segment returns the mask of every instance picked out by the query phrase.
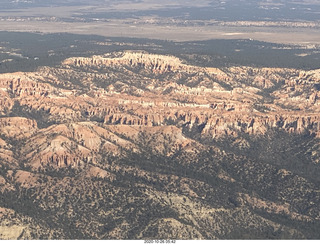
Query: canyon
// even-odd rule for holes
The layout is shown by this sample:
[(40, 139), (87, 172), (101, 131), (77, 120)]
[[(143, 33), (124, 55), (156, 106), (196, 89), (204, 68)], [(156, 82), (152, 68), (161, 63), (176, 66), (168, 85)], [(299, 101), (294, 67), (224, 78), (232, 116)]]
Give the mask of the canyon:
[(318, 180), (320, 157), (320, 69), (310, 70), (287, 68), (236, 66), (217, 67), (197, 66), (174, 56), (127, 50), (88, 57), (69, 57), (56, 67), (43, 66), (32, 72), (0, 73), (0, 239), (141, 239), (195, 239), (280, 238), (289, 239), (320, 238), (316, 228), (320, 226), (320, 190)]

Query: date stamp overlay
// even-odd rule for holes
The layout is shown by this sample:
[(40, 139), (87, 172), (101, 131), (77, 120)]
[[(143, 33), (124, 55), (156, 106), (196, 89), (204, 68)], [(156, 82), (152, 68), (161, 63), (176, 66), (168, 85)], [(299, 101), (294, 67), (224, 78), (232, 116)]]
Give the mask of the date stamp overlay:
[(144, 240), (144, 243), (147, 244), (175, 244), (178, 242), (175, 240)]

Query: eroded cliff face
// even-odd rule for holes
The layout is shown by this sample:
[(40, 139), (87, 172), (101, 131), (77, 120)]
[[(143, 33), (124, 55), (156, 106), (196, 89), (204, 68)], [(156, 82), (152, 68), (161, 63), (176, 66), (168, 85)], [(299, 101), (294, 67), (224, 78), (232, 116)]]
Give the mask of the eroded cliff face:
[[(9, 145), (5, 140), (26, 140), (26, 146), (19, 148), (21, 157), (25, 163), (39, 169), (49, 165), (55, 168), (71, 166), (75, 167), (99, 160), (102, 151), (106, 150), (120, 156), (120, 149), (140, 151), (135, 144), (137, 137), (130, 143), (108, 132), (108, 126), (117, 125), (119, 130), (135, 130), (140, 133), (144, 130), (160, 130), (173, 126), (187, 132), (197, 131), (202, 138), (215, 138), (238, 137), (243, 133), (254, 136), (266, 135), (269, 131), (274, 129), (293, 134), (308, 134), (319, 139), (320, 133), (319, 70), (308, 71), (288, 69), (241, 67), (230, 67), (223, 70), (210, 67), (199, 67), (186, 64), (177, 57), (129, 51), (88, 58), (75, 57), (67, 59), (57, 68), (44, 67), (33, 73), (22, 73), (2, 74), (0, 78), (1, 104), (0, 132), (2, 137), (2, 145)], [(181, 142), (177, 147), (183, 148), (187, 145)], [(10, 159), (12, 153), (7, 153), (6, 160)], [(2, 146), (4, 151), (10, 148)]]
[[(0, 238), (17, 239), (72, 237), (99, 239), (162, 238), (195, 239), (240, 238), (253, 228), (257, 237), (277, 235), (282, 238), (307, 238), (310, 230), (297, 228), (302, 223), (319, 224), (319, 189), (314, 183), (316, 171), (309, 173), (308, 168), (316, 169), (320, 159), (319, 153), (320, 143), (320, 70), (308, 71), (289, 69), (243, 67), (231, 67), (222, 69), (189, 65), (175, 57), (128, 51), (87, 58), (79, 57), (66, 59), (59, 67), (41, 67), (37, 72), (0, 74), (0, 191), (3, 197), (0, 203), (0, 219), (8, 219), (8, 225), (0, 224)], [(259, 214), (259, 211), (291, 221), (295, 224), (287, 225)], [(20, 207), (25, 203), (17, 201), (16, 196), (28, 199), (29, 209), (38, 210), (31, 214)], [(295, 167), (296, 160), (300, 164), (298, 172)], [(307, 162), (305, 167), (300, 165), (302, 161)]]
[[(319, 70), (308, 71), (287, 69), (240, 67), (232, 67), (222, 70), (215, 68), (198, 67), (185, 64), (176, 57), (151, 54), (143, 52), (121, 52), (86, 58), (72, 58), (65, 60), (59, 68), (44, 67), (33, 73), (22, 73), (2, 74), (0, 78), (2, 119), (0, 117), (0, 132), (3, 138), (20, 139), (27, 140), (26, 146), (20, 149), (25, 162), (35, 168), (42, 168), (48, 165), (55, 167), (75, 167), (98, 160), (103, 149), (119, 155), (119, 148), (139, 151), (138, 147), (134, 143), (125, 142), (115, 134), (111, 135), (107, 126), (117, 125), (119, 130), (153, 131), (152, 126), (157, 130), (171, 126), (189, 131), (198, 130), (203, 138), (214, 138), (237, 137), (242, 133), (250, 135), (265, 135), (269, 130), (276, 129), (295, 134), (308, 134), (320, 138)], [(27, 118), (14, 116), (20, 114)], [(185, 147), (182, 141), (179, 147)]]
[(159, 73), (159, 74), (169, 72), (184, 72), (191, 73), (199, 70), (199, 67), (195, 67), (190, 65), (183, 64), (180, 59), (173, 56), (168, 56), (151, 54), (144, 52), (131, 52), (127, 51), (129, 52), (115, 53), (103, 56), (94, 56), (90, 58), (72, 58), (68, 59), (63, 62), (64, 65), (79, 67), (97, 67), (101, 68), (120, 67), (125, 67), (142, 69), (148, 72)]
[[(317, 114), (319, 110), (319, 70), (307, 71), (284, 69), (240, 67), (232, 67), (223, 71), (213, 68), (205, 68), (187, 65), (177, 58), (170, 56), (155, 55), (142, 52), (123, 52), (89, 58), (68, 58), (59, 69), (49, 68), (40, 69), (38, 73), (18, 73), (1, 75), (1, 95), (2, 113), (10, 114), (15, 103), (30, 111), (45, 115), (48, 122), (72, 122), (95, 118), (108, 124), (159, 126), (167, 125), (168, 121), (183, 124), (189, 128), (200, 125), (204, 128), (203, 133), (210, 133), (214, 138), (233, 134), (238, 131), (254, 134), (262, 134), (270, 128), (280, 128), (289, 132), (300, 133), (307, 130), (319, 137), (319, 118)], [(156, 73), (154, 77), (145, 74), (149, 73)], [(161, 79), (157, 74), (161, 73)]]

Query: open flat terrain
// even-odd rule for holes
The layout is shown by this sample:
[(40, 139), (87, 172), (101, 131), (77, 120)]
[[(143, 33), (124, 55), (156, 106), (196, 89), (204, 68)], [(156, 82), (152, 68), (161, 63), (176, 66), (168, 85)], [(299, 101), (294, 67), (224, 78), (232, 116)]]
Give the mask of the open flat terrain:
[(211, 39), (253, 39), (257, 40), (277, 43), (296, 44), (320, 44), (320, 29), (295, 28), (295, 29), (267, 27), (224, 27), (220, 26), (206, 27), (193, 27), (167, 26), (148, 24), (141, 24), (125, 23), (121, 20), (112, 20), (107, 23), (101, 22), (88, 23), (78, 22), (61, 22), (31, 21), (26, 21), (18, 24), (15, 22), (7, 21), (1, 22), (1, 30), (11, 31), (30, 32), (55, 33), (64, 32), (78, 34), (91, 34), (109, 37), (122, 37), (145, 38), (180, 41), (206, 40)]
[[(251, 39), (278, 43), (315, 44), (320, 44), (320, 24), (317, 12), (320, 8), (318, 3), (314, 1), (306, 1), (298, 3), (289, 1), (285, 4), (278, 4), (267, 1), (250, 1), (242, 2), (232, 1), (218, 2), (220, 1), (165, 1), (160, 4), (156, 1), (106, 1), (102, 3), (98, 1), (93, 1), (89, 4), (81, 1), (76, 3), (72, 1), (68, 2), (67, 6), (63, 6), (49, 2), (40, 4), (31, 2), (22, 4), (9, 5), (0, 12), (1, 31), (21, 31), (50, 33), (65, 32), (80, 34), (93, 34), (111, 37), (130, 37), (182, 41), (216, 39), (232, 39), (236, 38)], [(258, 16), (252, 15), (252, 12), (256, 12)]]

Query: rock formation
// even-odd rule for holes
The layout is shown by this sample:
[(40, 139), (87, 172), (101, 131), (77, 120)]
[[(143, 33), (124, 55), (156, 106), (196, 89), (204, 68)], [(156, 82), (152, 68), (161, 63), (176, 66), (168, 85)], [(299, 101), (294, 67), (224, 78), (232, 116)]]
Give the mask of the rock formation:
[(63, 61), (59, 67), (41, 67), (35, 72), (0, 74), (0, 238), (7, 239), (142, 239), (198, 239), (285, 238), (289, 239), (318, 238), (320, 190), (318, 182), (320, 155), (320, 111), (319, 70), (308, 71), (291, 69), (242, 67), (226, 67), (222, 69), (211, 67), (197, 67), (172, 56), (151, 54), (144, 52), (126, 51), (85, 58), (75, 57)]

